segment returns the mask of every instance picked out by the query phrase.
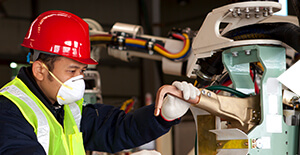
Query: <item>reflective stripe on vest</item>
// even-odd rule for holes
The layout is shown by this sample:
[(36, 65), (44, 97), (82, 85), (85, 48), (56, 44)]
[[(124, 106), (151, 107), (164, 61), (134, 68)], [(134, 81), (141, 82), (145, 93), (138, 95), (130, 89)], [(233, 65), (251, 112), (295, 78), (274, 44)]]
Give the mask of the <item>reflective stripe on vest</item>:
[(75, 121), (79, 131), (80, 131), (80, 126), (81, 116), (82, 118), (81, 114), (81, 111), (79, 107), (76, 103), (72, 103), (70, 104), (69, 105), (70, 109)]
[(77, 154), (85, 154), (83, 145), (82, 134), (79, 128), (81, 119), (81, 115), (83, 99), (79, 100), (74, 103), (64, 106), (65, 115), (64, 116), (64, 130), (53, 115), (49, 110), (28, 88), (17, 76), (16, 78), (4, 86), (0, 91), (0, 95), (3, 95), (15, 103), (29, 124), (31, 124), (37, 136), (38, 141), (43, 147), (46, 153), (53, 154)]
[(0, 90), (0, 92), (2, 92), (6, 91), (11, 94), (25, 102), (34, 112), (37, 118), (38, 123), (37, 134), (36, 132), (37, 136), (38, 142), (42, 145), (47, 154), (48, 154), (49, 145), (50, 129), (47, 119), (41, 110), (36, 104), (33, 100), (17, 87), (13, 85), (6, 87), (5, 88)]

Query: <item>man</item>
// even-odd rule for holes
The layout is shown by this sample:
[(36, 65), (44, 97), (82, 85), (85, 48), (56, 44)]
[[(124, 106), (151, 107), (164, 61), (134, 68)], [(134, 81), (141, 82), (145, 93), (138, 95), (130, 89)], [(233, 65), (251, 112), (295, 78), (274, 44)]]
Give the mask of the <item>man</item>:
[[(163, 112), (158, 116), (154, 116), (155, 105), (151, 105), (138, 109), (133, 113), (127, 114), (120, 110), (111, 106), (102, 104), (93, 104), (82, 107), (84, 88), (83, 73), (88, 64), (97, 64), (96, 61), (90, 58), (90, 52), (89, 29), (87, 24), (80, 18), (73, 14), (63, 11), (48, 11), (41, 14), (31, 25), (24, 39), (22, 46), (30, 48), (33, 53), (33, 62), (31, 67), (21, 68), (17, 77), (3, 87), (0, 91), (0, 154), (85, 154), (85, 150), (112, 152), (116, 152), (126, 149), (136, 147), (155, 139), (164, 134), (174, 125), (180, 122), (178, 118), (185, 114), (189, 106), (186, 102), (170, 97), (164, 100), (165, 107), (171, 107), (176, 104), (183, 105), (185, 110), (178, 116), (169, 115), (170, 111), (162, 106)], [(194, 97), (199, 94), (198, 90), (191, 85), (184, 82), (177, 82), (175, 85), (182, 90), (187, 98)]]

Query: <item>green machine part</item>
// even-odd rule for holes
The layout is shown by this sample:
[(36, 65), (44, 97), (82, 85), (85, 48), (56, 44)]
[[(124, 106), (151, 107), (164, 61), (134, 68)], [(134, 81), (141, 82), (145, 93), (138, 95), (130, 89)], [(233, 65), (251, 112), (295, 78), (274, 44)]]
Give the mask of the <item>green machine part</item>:
[(290, 126), (285, 123), (283, 119), (282, 90), (281, 83), (276, 78), (286, 70), (286, 59), (285, 61), (286, 53), (283, 47), (268, 46), (252, 45), (250, 46), (244, 46), (227, 49), (222, 54), (223, 63), (227, 70), (233, 83), (235, 89), (248, 94), (254, 94), (254, 84), (250, 75), (250, 63), (255, 62), (260, 62), (264, 68), (264, 72), (260, 84), (260, 88), (261, 122), (247, 134), (248, 138), (248, 155), (254, 155), (258, 154), (267, 155), (294, 155), (298, 154), (298, 126)]
[(84, 98), (83, 96), (84, 100), (84, 104), (93, 104), (97, 103), (97, 94), (95, 93), (84, 93)]

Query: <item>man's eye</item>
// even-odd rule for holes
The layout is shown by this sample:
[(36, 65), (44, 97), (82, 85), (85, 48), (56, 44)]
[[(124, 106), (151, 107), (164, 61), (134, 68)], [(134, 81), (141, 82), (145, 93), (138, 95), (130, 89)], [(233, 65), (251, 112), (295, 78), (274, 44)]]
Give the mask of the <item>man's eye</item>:
[(73, 73), (77, 72), (74, 70), (69, 70), (69, 72)]

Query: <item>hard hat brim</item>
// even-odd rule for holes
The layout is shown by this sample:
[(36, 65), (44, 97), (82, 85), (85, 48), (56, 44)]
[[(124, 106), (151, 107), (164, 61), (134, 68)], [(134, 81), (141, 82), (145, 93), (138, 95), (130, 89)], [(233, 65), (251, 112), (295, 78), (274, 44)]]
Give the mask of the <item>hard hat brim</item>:
[(78, 59), (74, 58), (70, 58), (81, 63), (89, 65), (96, 65), (99, 63), (97, 61), (91, 58), (81, 59), (83, 58)]

